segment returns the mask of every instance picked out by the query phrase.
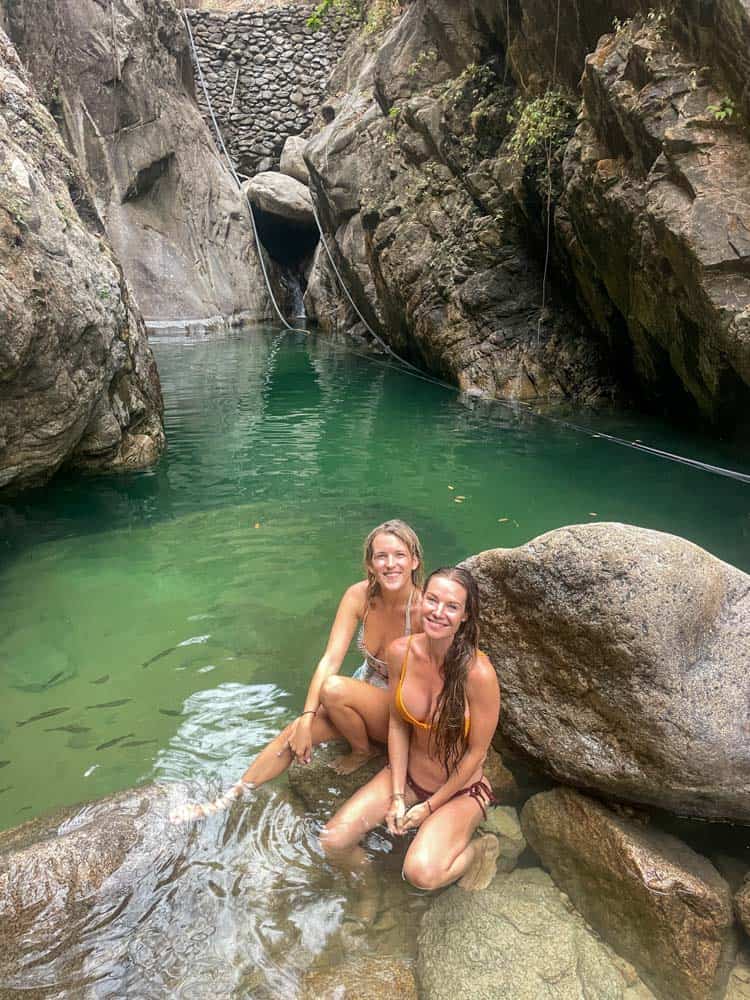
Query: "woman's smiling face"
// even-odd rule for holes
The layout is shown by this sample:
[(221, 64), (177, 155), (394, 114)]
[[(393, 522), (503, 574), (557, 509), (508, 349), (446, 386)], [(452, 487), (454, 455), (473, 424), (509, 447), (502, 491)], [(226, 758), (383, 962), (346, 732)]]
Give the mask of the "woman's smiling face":
[(380, 587), (386, 591), (396, 591), (412, 580), (412, 574), (419, 564), (417, 557), (413, 556), (407, 544), (393, 534), (382, 532), (376, 535), (373, 542), (370, 566)]
[(423, 630), (431, 639), (452, 639), (466, 617), (466, 590), (459, 582), (440, 576), (434, 576), (429, 580), (422, 599), (422, 608)]

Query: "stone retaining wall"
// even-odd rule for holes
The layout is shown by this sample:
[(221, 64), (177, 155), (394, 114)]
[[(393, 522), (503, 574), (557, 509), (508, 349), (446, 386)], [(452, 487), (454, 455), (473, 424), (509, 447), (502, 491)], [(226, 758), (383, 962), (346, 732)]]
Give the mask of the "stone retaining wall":
[[(240, 172), (250, 175), (258, 170), (276, 168), (286, 138), (301, 133), (310, 124), (322, 100), (328, 78), (343, 50), (354, 24), (352, 20), (342, 20), (313, 32), (306, 24), (311, 5), (295, 3), (258, 10), (242, 10), (224, 14), (196, 9), (189, 13), (199, 55), (213, 106), (228, 148)], [(202, 89), (197, 87), (198, 100), (204, 115), (208, 116)]]

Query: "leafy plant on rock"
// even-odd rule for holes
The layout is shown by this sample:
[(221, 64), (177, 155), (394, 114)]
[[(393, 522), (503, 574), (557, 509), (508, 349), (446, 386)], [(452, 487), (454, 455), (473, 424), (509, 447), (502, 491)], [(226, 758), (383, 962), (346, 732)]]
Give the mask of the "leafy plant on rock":
[(721, 122), (731, 119), (735, 116), (737, 110), (731, 97), (724, 95), (717, 104), (712, 104), (708, 105), (706, 110), (712, 115), (714, 119)]

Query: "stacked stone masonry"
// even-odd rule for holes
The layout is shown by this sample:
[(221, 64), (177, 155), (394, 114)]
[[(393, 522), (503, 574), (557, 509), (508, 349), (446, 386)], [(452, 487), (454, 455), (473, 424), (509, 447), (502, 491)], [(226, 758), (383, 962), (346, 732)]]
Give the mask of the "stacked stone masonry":
[[(239, 171), (250, 176), (260, 169), (277, 168), (281, 151), (287, 137), (301, 134), (312, 121), (320, 106), (329, 76), (343, 50), (354, 25), (354, 20), (341, 19), (314, 31), (306, 25), (311, 9), (310, 4), (288, 4), (254, 11), (242, 10), (225, 14), (196, 10), (189, 12), (197, 49), (210, 97), (228, 149)], [(204, 96), (199, 86), (197, 96), (202, 112), (209, 118)]]

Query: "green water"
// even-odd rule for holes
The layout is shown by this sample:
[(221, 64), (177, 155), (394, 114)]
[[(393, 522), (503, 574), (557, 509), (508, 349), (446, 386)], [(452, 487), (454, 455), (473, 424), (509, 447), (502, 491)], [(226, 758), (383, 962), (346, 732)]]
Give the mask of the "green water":
[[(396, 515), (414, 524), (425, 544), (428, 565), (452, 562), (486, 547), (516, 545), (565, 523), (616, 519), (681, 534), (746, 570), (750, 569), (750, 486), (619, 447), (497, 405), (468, 404), (441, 389), (348, 353), (324, 340), (255, 329), (208, 341), (154, 341), (164, 389), (169, 452), (155, 471), (121, 477), (63, 478), (0, 508), (0, 601), (4, 612), (0, 629), (0, 827), (11, 826), (45, 810), (156, 778), (227, 778), (234, 776), (299, 703), (343, 588), (359, 574), (359, 545), (372, 524)], [(654, 422), (587, 418), (589, 425), (742, 469), (742, 459), (725, 448), (669, 431)]]
[[(684, 535), (746, 570), (750, 569), (750, 486), (639, 453), (499, 405), (467, 401), (321, 340), (255, 329), (208, 341), (155, 340), (166, 405), (169, 453), (155, 471), (122, 477), (60, 478), (46, 488), (0, 507), (0, 828), (12, 826), (58, 805), (79, 802), (142, 782), (167, 781), (172, 798), (204, 798), (241, 773), (249, 759), (294, 713), (322, 649), (339, 594), (358, 575), (361, 538), (375, 523), (398, 515), (413, 524), (424, 540), (428, 565), (450, 563), (484, 547), (517, 545), (546, 530), (577, 521), (623, 520)], [(152, 825), (143, 842), (84, 910), (53, 909), (40, 915), (0, 992), (45, 988), (52, 996), (295, 998), (307, 972), (365, 956), (413, 961), (418, 918), (430, 901), (398, 878), (400, 851), (376, 832), (367, 841), (375, 862), (366, 880), (354, 883), (321, 859), (315, 819), (301, 812), (280, 780), (243, 807), (187, 828)], [(676, 433), (652, 421), (578, 414), (590, 427), (749, 471), (741, 456), (724, 446)], [(96, 818), (98, 806), (87, 806), (70, 825)]]

